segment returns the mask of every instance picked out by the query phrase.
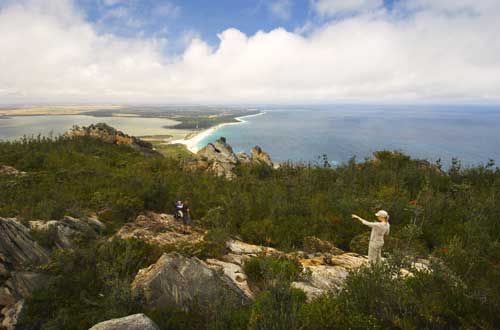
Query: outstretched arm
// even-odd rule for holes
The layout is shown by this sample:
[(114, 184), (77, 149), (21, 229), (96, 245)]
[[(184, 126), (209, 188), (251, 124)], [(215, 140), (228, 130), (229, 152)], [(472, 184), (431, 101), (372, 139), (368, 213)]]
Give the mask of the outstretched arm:
[(354, 214), (352, 214), (352, 218), (355, 219), (359, 220), (361, 223), (369, 227), (373, 227), (377, 225), (377, 223), (367, 221), (358, 216)]

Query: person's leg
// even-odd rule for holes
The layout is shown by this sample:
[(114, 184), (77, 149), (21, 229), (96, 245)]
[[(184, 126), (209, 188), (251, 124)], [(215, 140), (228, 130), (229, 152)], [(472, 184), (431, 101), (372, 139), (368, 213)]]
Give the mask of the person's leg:
[(377, 254), (376, 248), (375, 247), (372, 241), (369, 242), (368, 254), (368, 258), (370, 263), (372, 263), (376, 262)]
[(369, 252), (368, 257), (370, 262), (372, 263), (376, 263), (380, 261), (381, 260), (381, 256), (382, 244), (378, 242), (374, 242), (370, 241), (369, 246)]
[(381, 255), (383, 244), (380, 244), (377, 250), (377, 262), (381, 261)]

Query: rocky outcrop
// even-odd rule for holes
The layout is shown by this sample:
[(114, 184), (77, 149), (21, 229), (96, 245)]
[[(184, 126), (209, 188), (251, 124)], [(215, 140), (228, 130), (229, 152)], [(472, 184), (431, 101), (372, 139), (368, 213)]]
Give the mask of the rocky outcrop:
[(257, 146), (255, 146), (251, 151), (251, 162), (255, 164), (263, 164), (268, 166), (273, 167), (274, 165), (268, 153), (262, 151), (261, 147)]
[(222, 298), (235, 304), (239, 304), (243, 305), (249, 301), (249, 297), (226, 275), (210, 267), (204, 262), (196, 257), (188, 258), (176, 253), (170, 253), (168, 254), (163, 254), (157, 262), (147, 268), (140, 270), (137, 275), (132, 284), (132, 290), (135, 295), (143, 298), (146, 306), (150, 308), (161, 308), (165, 306), (174, 305), (187, 310), (194, 304), (199, 304), (202, 306), (208, 306)]
[(93, 124), (87, 127), (73, 126), (65, 135), (69, 137), (90, 137), (98, 139), (107, 143), (121, 145), (127, 145), (137, 150), (148, 153), (153, 153), (153, 147), (151, 143), (140, 139), (136, 137), (128, 135), (104, 123), (100, 123), (96, 124)]
[(62, 220), (40, 221), (30, 221), (29, 224), (30, 228), (34, 230), (43, 230), (51, 233), (51, 239), (53, 242), (54, 246), (60, 249), (70, 249), (74, 248), (75, 244), (81, 237), (88, 236), (95, 236), (103, 233), (105, 229), (105, 225), (96, 218), (92, 217), (83, 217), (79, 219), (68, 216), (65, 216)]
[(201, 157), (202, 161), (205, 160), (208, 162), (208, 170), (213, 173), (217, 176), (224, 177), (231, 179), (235, 177), (235, 175), (233, 171), (236, 166), (238, 161), (235, 155), (231, 146), (226, 143), (226, 139), (222, 137), (214, 142), (209, 144), (202, 149), (198, 151), (197, 155)]
[(2, 281), (0, 287), (0, 307), (1, 311), (0, 320), (2, 327), (8, 330), (14, 330), (18, 317), (23, 305), (23, 301), (32, 294), (33, 290), (40, 287), (46, 283), (46, 277), (41, 274), (28, 270), (34, 266), (46, 263), (49, 259), (49, 255), (47, 251), (36, 243), (29, 234), (29, 230), (15, 219), (5, 218), (0, 218), (0, 277)]
[[(182, 308), (188, 308), (193, 301), (197, 300), (201, 303), (213, 302), (222, 293), (230, 299), (242, 304), (254, 298), (256, 294), (248, 283), (247, 276), (243, 270), (245, 262), (251, 258), (262, 255), (271, 255), (296, 259), (302, 264), (303, 274), (291, 285), (304, 291), (309, 299), (314, 299), (327, 292), (339, 290), (351, 271), (369, 264), (366, 256), (354, 253), (346, 253), (332, 244), (314, 237), (307, 237), (304, 241), (305, 251), (286, 253), (273, 248), (249, 244), (237, 239), (231, 239), (226, 242), (226, 250), (223, 255), (217, 258), (210, 258), (203, 261), (195, 257), (189, 258), (176, 253), (165, 254), (154, 264), (140, 271), (135, 278), (132, 288), (135, 294), (143, 297), (149, 307), (160, 307), (166, 304), (174, 304)], [(134, 223), (125, 225), (116, 236), (123, 238), (134, 237), (156, 245), (179, 245), (203, 243), (205, 234), (203, 230), (188, 226), (187, 230), (170, 215), (151, 213), (138, 217)], [(427, 269), (422, 262), (413, 266), (416, 270)], [(401, 276), (412, 276), (411, 271), (402, 269)]]
[(26, 175), (26, 172), (19, 171), (15, 168), (10, 166), (4, 165), (0, 165), (0, 175), (13, 176), (21, 176)]
[(136, 314), (125, 317), (116, 319), (109, 320), (99, 323), (95, 325), (88, 330), (159, 330), (159, 327), (150, 319), (146, 315), (142, 314)]
[(241, 153), (235, 154), (231, 146), (227, 143), (225, 138), (223, 137), (214, 142), (207, 145), (196, 154), (201, 158), (193, 163), (189, 163), (187, 167), (193, 169), (204, 169), (213, 173), (217, 176), (224, 177), (231, 179), (235, 178), (234, 169), (238, 164), (255, 165), (264, 164), (273, 167), (274, 165), (267, 153), (263, 152), (261, 148), (257, 146), (252, 149), (251, 156), (245, 153)]
[(191, 227), (185, 228), (180, 221), (178, 221), (171, 215), (150, 212), (143, 215), (139, 215), (133, 223), (126, 224), (117, 232), (116, 236), (123, 239), (132, 238), (139, 239), (150, 244), (161, 246), (187, 243), (194, 244), (201, 242), (205, 234), (203, 230)]

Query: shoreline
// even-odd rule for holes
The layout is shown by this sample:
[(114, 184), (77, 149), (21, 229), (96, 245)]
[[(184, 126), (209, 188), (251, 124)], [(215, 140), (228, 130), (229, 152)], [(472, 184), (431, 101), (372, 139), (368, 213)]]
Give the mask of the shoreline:
[(189, 151), (195, 154), (200, 150), (197, 146), (199, 142), (219, 129), (225, 126), (234, 125), (238, 125), (247, 122), (244, 118), (254, 117), (266, 114), (265, 110), (255, 114), (238, 117), (234, 117), (237, 122), (223, 123), (198, 132), (194, 131), (194, 135), (187, 138), (176, 140), (169, 141), (168, 144), (182, 144), (186, 146)]

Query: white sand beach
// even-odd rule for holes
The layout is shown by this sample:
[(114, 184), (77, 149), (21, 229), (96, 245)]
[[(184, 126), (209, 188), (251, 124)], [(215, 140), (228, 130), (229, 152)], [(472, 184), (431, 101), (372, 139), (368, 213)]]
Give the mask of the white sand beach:
[(267, 112), (263, 111), (261, 113), (246, 116), (236, 117), (237, 122), (225, 123), (220, 124), (215, 126), (208, 129), (203, 130), (198, 133), (183, 139), (173, 140), (169, 141), (169, 144), (182, 144), (186, 145), (187, 149), (195, 154), (199, 150), (198, 146), (199, 142), (216, 131), (222, 127), (232, 125), (237, 125), (246, 122), (246, 118), (258, 116), (265, 114)]

